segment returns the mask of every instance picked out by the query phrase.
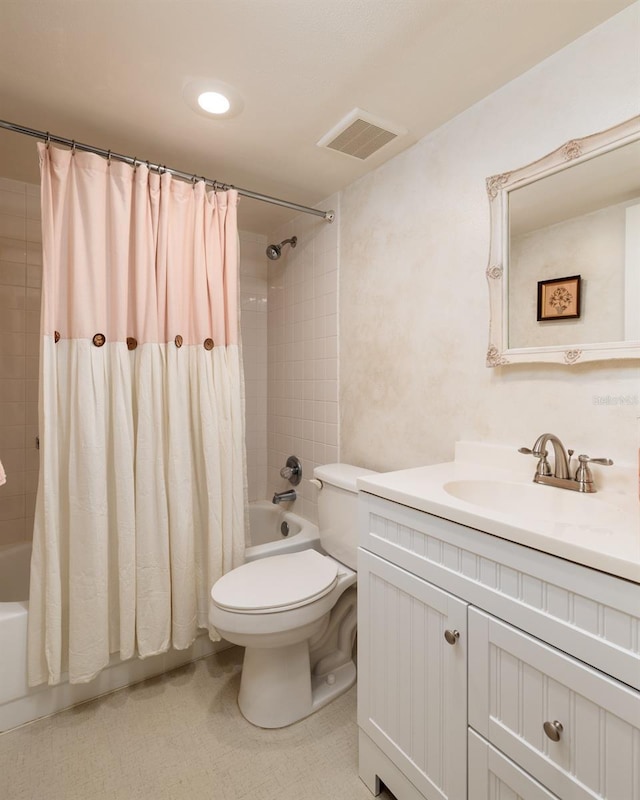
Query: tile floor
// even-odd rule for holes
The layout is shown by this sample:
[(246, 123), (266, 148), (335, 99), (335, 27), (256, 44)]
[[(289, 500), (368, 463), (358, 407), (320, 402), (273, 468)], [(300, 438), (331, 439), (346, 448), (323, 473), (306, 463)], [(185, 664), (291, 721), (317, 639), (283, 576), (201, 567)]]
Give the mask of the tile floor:
[[(234, 648), (0, 736), (0, 799), (7, 800), (256, 800), (369, 800), (372, 796), (357, 775), (356, 687), (315, 714), (287, 728), (267, 731), (252, 726), (241, 715), (236, 703), (242, 654), (240, 648)], [(380, 798), (394, 800), (384, 791)]]

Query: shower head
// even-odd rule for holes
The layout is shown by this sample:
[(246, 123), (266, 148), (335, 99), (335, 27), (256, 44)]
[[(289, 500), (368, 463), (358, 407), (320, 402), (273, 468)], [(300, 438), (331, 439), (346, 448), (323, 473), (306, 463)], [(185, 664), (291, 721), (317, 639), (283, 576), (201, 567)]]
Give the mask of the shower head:
[(267, 247), (266, 252), (267, 257), (272, 260), (278, 260), (281, 255), (281, 245), (276, 244), (272, 244)]
[(288, 244), (293, 248), (295, 248), (297, 244), (297, 235), (292, 237), (284, 240), (279, 244), (272, 244), (267, 247), (266, 252), (267, 257), (272, 260), (278, 260), (281, 255), (283, 245)]

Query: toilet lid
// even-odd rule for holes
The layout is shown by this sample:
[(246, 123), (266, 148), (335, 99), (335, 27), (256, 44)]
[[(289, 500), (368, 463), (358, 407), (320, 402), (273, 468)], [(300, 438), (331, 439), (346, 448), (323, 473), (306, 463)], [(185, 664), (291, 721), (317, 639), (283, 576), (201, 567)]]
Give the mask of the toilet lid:
[(265, 612), (297, 607), (311, 602), (327, 594), (334, 586), (337, 580), (338, 563), (310, 548), (300, 552), (274, 556), (250, 562), (239, 567), (222, 576), (214, 585), (211, 592), (212, 599), (220, 608), (248, 613)]

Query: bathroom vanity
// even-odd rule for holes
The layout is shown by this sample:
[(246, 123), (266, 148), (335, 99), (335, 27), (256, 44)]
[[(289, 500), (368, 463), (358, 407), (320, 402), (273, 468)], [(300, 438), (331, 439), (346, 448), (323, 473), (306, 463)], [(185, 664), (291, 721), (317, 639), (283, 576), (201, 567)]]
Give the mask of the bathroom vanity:
[(358, 718), (361, 778), (375, 795), (383, 782), (401, 800), (518, 800), (640, 800), (640, 520), (638, 500), (618, 471), (609, 473), (609, 486), (591, 497), (531, 483), (531, 463), (515, 460), (504, 469), (502, 448), (485, 448), (459, 442), (455, 462), (360, 479)]

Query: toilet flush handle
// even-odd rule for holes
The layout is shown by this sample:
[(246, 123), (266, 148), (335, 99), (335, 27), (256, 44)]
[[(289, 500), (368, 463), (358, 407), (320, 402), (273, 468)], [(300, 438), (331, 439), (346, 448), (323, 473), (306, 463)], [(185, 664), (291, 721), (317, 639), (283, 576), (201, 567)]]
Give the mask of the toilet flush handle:
[(319, 490), (323, 489), (323, 482), (318, 479), (314, 478), (309, 480), (309, 482)]

